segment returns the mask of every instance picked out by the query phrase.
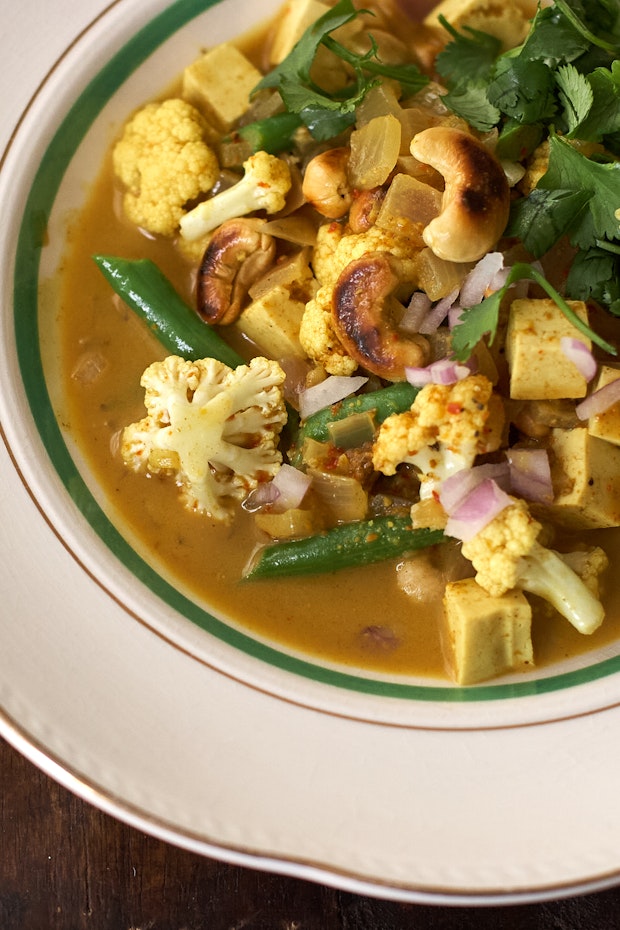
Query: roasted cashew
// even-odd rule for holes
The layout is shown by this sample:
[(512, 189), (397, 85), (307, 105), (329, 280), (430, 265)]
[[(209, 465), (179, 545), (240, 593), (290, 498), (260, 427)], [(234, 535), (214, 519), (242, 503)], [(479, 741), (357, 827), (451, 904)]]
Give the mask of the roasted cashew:
[(410, 149), (414, 157), (436, 169), (444, 176), (445, 182), (441, 213), (426, 226), (423, 233), (424, 242), (442, 260), (457, 262), (477, 261), (493, 248), (502, 234), (508, 221), (510, 194), (508, 183), (501, 165), (482, 143), (464, 131), (449, 127), (437, 126), (423, 130), (414, 136)]
[(348, 222), (353, 233), (361, 233), (366, 232), (375, 224), (376, 218), (382, 203), (385, 198), (385, 189), (381, 187), (377, 187), (364, 191), (356, 192), (354, 196), (349, 212)]
[(243, 302), (249, 288), (274, 263), (276, 250), (274, 238), (260, 231), (264, 221), (249, 219), (233, 219), (224, 223), (215, 231), (204, 254), (199, 270), (197, 282), (197, 308), (201, 317), (209, 323), (226, 324), (232, 323), (240, 314)]
[(405, 379), (405, 368), (424, 366), (428, 361), (430, 352), (427, 340), (423, 336), (399, 333), (391, 313), (390, 297), (400, 282), (397, 263), (388, 252), (371, 252), (349, 263), (339, 277), (333, 290), (332, 305), (332, 317), (336, 334), (348, 354), (367, 370), (387, 380), (398, 381)]
[(352, 192), (350, 188), (347, 173), (347, 168), (350, 151), (348, 147), (340, 147), (323, 152), (311, 159), (305, 169), (302, 186), (302, 191), (307, 202), (311, 204), (320, 214), (330, 219), (338, 219), (344, 216), (348, 211), (352, 201)]

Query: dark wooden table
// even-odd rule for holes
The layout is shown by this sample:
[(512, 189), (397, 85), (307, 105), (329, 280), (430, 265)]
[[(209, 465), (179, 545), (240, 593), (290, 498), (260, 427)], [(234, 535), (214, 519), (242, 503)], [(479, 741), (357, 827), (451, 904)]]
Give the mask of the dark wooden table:
[(302, 881), (220, 863), (171, 846), (124, 825), (80, 800), (48, 778), (0, 739), (0, 930), (410, 930), (617, 930), (620, 926), (620, 889), (549, 903), (498, 908), (451, 908), (403, 904), (358, 896)]

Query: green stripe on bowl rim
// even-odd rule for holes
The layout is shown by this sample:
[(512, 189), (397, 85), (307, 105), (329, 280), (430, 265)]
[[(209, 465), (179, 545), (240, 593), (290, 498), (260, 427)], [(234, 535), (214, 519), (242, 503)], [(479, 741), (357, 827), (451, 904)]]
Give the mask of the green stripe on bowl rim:
[(71, 107), (48, 145), (34, 178), (26, 204), (18, 238), (14, 279), (14, 322), (19, 366), (31, 412), (42, 441), (60, 479), (76, 506), (102, 541), (122, 564), (154, 594), (184, 617), (230, 646), (253, 658), (285, 671), (325, 684), (354, 692), (388, 698), (447, 703), (488, 702), (543, 694), (594, 681), (620, 671), (620, 656), (609, 658), (578, 670), (515, 682), (464, 687), (414, 684), (376, 679), (321, 666), (313, 661), (298, 658), (265, 644), (219, 620), (179, 592), (140, 557), (103, 512), (78, 471), (60, 432), (45, 383), (38, 336), (38, 278), (43, 235), (61, 182), (68, 164), (99, 112), (128, 77), (161, 45), (179, 29), (221, 0), (176, 0), (132, 37), (93, 78)]

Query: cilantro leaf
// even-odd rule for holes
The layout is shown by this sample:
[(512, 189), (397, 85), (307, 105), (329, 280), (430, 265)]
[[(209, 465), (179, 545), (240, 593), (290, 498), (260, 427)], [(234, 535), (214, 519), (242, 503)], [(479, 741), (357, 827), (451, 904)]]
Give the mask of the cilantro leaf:
[(438, 74), (447, 79), (449, 88), (487, 80), (491, 73), (495, 62), (501, 50), (501, 42), (493, 36), (466, 26), (463, 32), (459, 32), (441, 15), (438, 20), (453, 38), (437, 56), (435, 64)]
[(535, 258), (540, 258), (560, 239), (586, 206), (591, 196), (590, 191), (561, 190), (563, 189), (545, 190), (535, 189), (528, 197), (513, 203), (509, 222), (504, 235), (520, 238), (528, 252)]
[(538, 190), (588, 191), (591, 195), (587, 210), (581, 211), (567, 231), (571, 242), (576, 248), (587, 249), (593, 246), (598, 238), (612, 240), (620, 237), (620, 223), (615, 214), (620, 202), (620, 162), (599, 164), (585, 157), (570, 144), (552, 133), (549, 138), (550, 149), (548, 170), (538, 183)]
[[(542, 61), (550, 67), (556, 67), (561, 63), (569, 63), (580, 57), (590, 46), (589, 42), (554, 5), (543, 9), (538, 9), (531, 26), (530, 31), (518, 53), (523, 60), (534, 61)], [(514, 56), (514, 52), (508, 54)]]
[(555, 74), (555, 78), (559, 91), (560, 101), (563, 107), (564, 121), (569, 134), (574, 132), (586, 119), (591, 110), (594, 99), (594, 93), (587, 77), (583, 75), (572, 65), (566, 64), (558, 68)]
[(592, 299), (597, 301), (608, 308), (613, 315), (620, 316), (620, 290), (619, 269), (620, 257), (604, 248), (596, 247), (591, 249), (578, 252), (573, 260), (566, 283), (566, 292), (575, 299), (586, 301)]
[[(256, 85), (254, 92), (267, 88), (278, 88), (288, 113), (298, 115), (313, 137), (319, 141), (326, 141), (338, 135), (355, 122), (355, 110), (368, 92), (378, 82), (372, 75), (380, 75), (399, 81), (407, 93), (415, 93), (427, 84), (429, 79), (413, 64), (387, 65), (377, 59), (377, 44), (370, 35), (370, 50), (364, 54), (357, 54), (334, 40), (330, 33), (357, 17), (362, 11), (354, 7), (352, 0), (339, 0), (336, 4), (308, 27), (286, 58)], [(327, 92), (315, 84), (310, 75), (315, 57), (320, 45), (352, 67), (355, 79), (338, 93)]]
[[(582, 3), (578, 0), (554, 0), (556, 6), (573, 26), (578, 31), (592, 44), (612, 53), (617, 54), (620, 50), (618, 46), (618, 42), (610, 42), (591, 31), (587, 23), (588, 17)], [(609, 6), (603, 3), (601, 6), (609, 12)], [(589, 12), (591, 16), (594, 8), (590, 5)]]
[(535, 123), (552, 119), (556, 110), (555, 93), (555, 83), (552, 70), (542, 61), (531, 61), (518, 57), (513, 59), (505, 58), (499, 62), (495, 77), (486, 90), (489, 102), (507, 115), (522, 123)]
[(290, 81), (294, 80), (303, 85), (311, 85), (310, 72), (317, 51), (325, 36), (358, 16), (359, 12), (353, 5), (352, 0), (340, 0), (335, 5), (308, 27), (291, 51), (282, 62), (264, 76), (254, 89), (254, 92), (265, 88), (279, 87), (282, 77)]
[(620, 132), (620, 61), (614, 61), (610, 69), (599, 67), (586, 76), (592, 92), (593, 101), (589, 112), (571, 134), (585, 140), (594, 141), (600, 141), (606, 136)]
[(484, 85), (471, 83), (450, 91), (442, 96), (442, 102), (457, 115), (465, 120), (476, 129), (482, 132), (488, 132), (496, 126), (501, 117), (501, 112), (489, 102)]
[(503, 286), (480, 303), (464, 311), (452, 332), (452, 349), (454, 357), (459, 361), (466, 362), (482, 337), (488, 336), (491, 345), (496, 335), (501, 303), (509, 288), (518, 281), (525, 279), (534, 280), (557, 305), (566, 317), (577, 329), (605, 351), (613, 355), (617, 354), (616, 349), (597, 334), (579, 317), (540, 272), (528, 263), (517, 263), (511, 268)]

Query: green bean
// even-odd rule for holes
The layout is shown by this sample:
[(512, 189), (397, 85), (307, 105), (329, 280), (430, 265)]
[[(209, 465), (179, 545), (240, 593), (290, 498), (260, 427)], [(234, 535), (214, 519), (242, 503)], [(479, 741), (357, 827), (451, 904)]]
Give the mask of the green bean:
[(96, 254), (93, 259), (114, 290), (136, 314), (140, 318), (145, 321), (164, 347), (172, 353), (192, 360), (209, 357), (214, 358), (233, 368), (245, 363), (242, 357), (227, 344), (214, 329), (200, 319), (197, 315), (183, 300), (155, 263), (148, 259), (132, 260)]
[(286, 112), (277, 114), (267, 118), (250, 123), (238, 129), (235, 133), (247, 142), (254, 153), (260, 150), (273, 154), (277, 154), (291, 147), (296, 132), (302, 124), (301, 118), (293, 113)]
[(347, 398), (338, 404), (323, 409), (307, 418), (300, 429), (295, 442), (295, 449), (291, 459), (293, 465), (297, 467), (302, 463), (304, 439), (313, 439), (319, 442), (326, 442), (330, 440), (329, 424), (357, 413), (373, 411), (376, 424), (382, 423), (391, 414), (409, 410), (419, 390), (407, 382), (398, 382), (380, 390)]
[(409, 552), (437, 544), (444, 540), (443, 530), (413, 529), (409, 517), (380, 516), (370, 520), (340, 525), (320, 534), (304, 538), (268, 545), (258, 551), (244, 578), (250, 580), (333, 572), (338, 569), (361, 566), (397, 557)]

